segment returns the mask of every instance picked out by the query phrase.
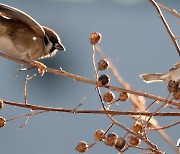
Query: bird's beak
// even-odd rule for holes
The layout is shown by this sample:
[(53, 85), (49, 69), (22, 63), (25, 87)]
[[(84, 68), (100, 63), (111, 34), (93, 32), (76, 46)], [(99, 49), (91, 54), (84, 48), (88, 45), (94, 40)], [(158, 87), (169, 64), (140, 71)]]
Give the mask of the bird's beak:
[(65, 51), (65, 47), (61, 44), (56, 44), (55, 47), (56, 49)]

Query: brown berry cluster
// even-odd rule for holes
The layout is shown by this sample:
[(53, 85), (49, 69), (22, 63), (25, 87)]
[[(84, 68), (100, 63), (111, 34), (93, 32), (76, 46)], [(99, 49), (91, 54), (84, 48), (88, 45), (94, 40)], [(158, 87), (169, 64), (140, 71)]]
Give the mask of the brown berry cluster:
[[(132, 130), (137, 133), (142, 133), (143, 131), (143, 124), (137, 121), (132, 125)], [(135, 146), (137, 146), (140, 142), (141, 140), (137, 137), (138, 136), (132, 135), (128, 137), (129, 141), (129, 144)]]
[(179, 82), (177, 82), (170, 80), (168, 84), (168, 88), (167, 86), (169, 92), (172, 93), (173, 93), (173, 98), (176, 100), (180, 100), (180, 86)]
[(109, 146), (114, 147), (119, 151), (120, 151), (124, 148), (126, 144), (126, 140), (124, 138), (120, 137), (118, 137), (118, 135), (114, 133), (111, 133), (107, 135), (104, 139), (104, 141), (105, 145)]
[(114, 133), (111, 133), (106, 136), (104, 131), (102, 130), (97, 130), (95, 131), (94, 132), (94, 139), (97, 141), (102, 141), (106, 144), (105, 145), (109, 146), (114, 147), (119, 151), (120, 151), (124, 148), (126, 144), (126, 140), (124, 138), (120, 137), (118, 137), (118, 135)]
[(93, 136), (95, 140), (95, 143), (90, 145), (90, 146), (88, 146), (88, 144), (84, 141), (80, 141), (75, 148), (77, 151), (82, 153), (83, 152), (87, 152), (88, 148), (92, 147), (91, 145), (95, 145), (94, 144), (101, 141), (104, 142), (105, 145), (110, 146), (115, 148), (119, 151), (121, 151), (124, 147), (125, 149), (126, 144), (126, 140), (124, 138), (120, 137), (118, 137), (118, 135), (114, 133), (109, 133), (107, 136), (105, 133), (102, 129), (98, 129), (100, 130), (95, 130)]
[[(96, 32), (93, 32), (92, 34), (91, 32), (90, 39), (89, 39), (92, 46), (93, 44), (93, 46), (99, 43), (100, 43), (102, 37), (100, 33)], [(108, 60), (104, 59), (101, 59), (98, 63), (98, 71), (102, 71), (107, 69), (109, 67), (109, 63)], [(99, 82), (100, 80), (100, 85), (104, 85), (102, 86), (108, 85), (110, 81), (110, 77), (106, 74), (102, 74), (98, 79)]]
[[(113, 103), (113, 99), (114, 101), (115, 97), (114, 93), (110, 91), (106, 91), (103, 95), (103, 98), (104, 102), (111, 103)], [(121, 101), (127, 101), (129, 97), (129, 94), (125, 92), (121, 92), (119, 95), (118, 99), (115, 101), (114, 102), (116, 102), (120, 100)]]
[[(102, 38), (101, 34), (97, 32), (93, 32), (92, 34), (91, 32), (90, 39), (89, 38), (91, 45), (95, 45), (99, 43), (100, 42)], [(107, 74), (103, 74), (99, 76), (98, 80), (100, 83), (99, 87), (100, 86), (105, 86), (109, 84), (110, 82), (110, 78)], [(109, 65), (109, 63), (107, 59), (101, 59), (100, 61), (99, 59), (98, 66), (98, 72), (101, 71), (108, 69)], [(115, 96), (112, 92), (108, 91), (110, 92), (105, 92), (103, 96), (103, 100), (108, 103), (110, 103), (114, 100)], [(123, 101), (127, 101), (129, 97), (129, 94), (125, 92), (121, 92), (119, 96), (118, 100)]]

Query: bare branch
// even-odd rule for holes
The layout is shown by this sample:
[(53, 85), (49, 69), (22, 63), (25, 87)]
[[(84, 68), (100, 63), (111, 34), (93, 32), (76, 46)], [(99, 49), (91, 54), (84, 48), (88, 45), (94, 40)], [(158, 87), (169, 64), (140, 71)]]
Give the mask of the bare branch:
[(169, 125), (157, 128), (149, 128), (149, 131), (158, 130), (162, 129), (166, 129), (174, 126), (180, 124), (180, 121), (178, 121), (174, 123)]
[(180, 13), (179, 13), (175, 10), (174, 9), (172, 10), (161, 4), (157, 2), (156, 2), (160, 8), (161, 8), (174, 15), (179, 18), (180, 18)]
[[(94, 81), (77, 75), (73, 74), (70, 73), (63, 70), (62, 69), (58, 70), (51, 68), (42, 68), (46, 71), (45, 72), (53, 73), (52, 74), (56, 75), (63, 76), (74, 79), (74, 80), (83, 82), (94, 85), (99, 86), (110, 89), (114, 91), (120, 92), (124, 92), (140, 96), (143, 96), (154, 100), (158, 100), (162, 102), (168, 102), (170, 104), (177, 106), (179, 109), (180, 107), (180, 102), (172, 101), (173, 100), (168, 100), (165, 98), (164, 98), (157, 96), (146, 93), (141, 92), (132, 90), (128, 90), (126, 89), (113, 86), (110, 85), (106, 86), (101, 85), (101, 82)], [(19, 63), (34, 67), (35, 69), (36, 67), (36, 65), (32, 63), (31, 63), (21, 60), (13, 58), (2, 53), (0, 53), (0, 56), (14, 61)]]
[(168, 25), (168, 24), (165, 19), (157, 3), (153, 0), (149, 0), (154, 6), (156, 9), (165, 27), (168, 33), (171, 38), (171, 39), (174, 44), (174, 46), (175, 46), (177, 51), (180, 57), (180, 48), (176, 39), (176, 38), (172, 32), (169, 26)]
[[(141, 115), (150, 116), (153, 114), (150, 112), (137, 112), (127, 111), (127, 112), (111, 110), (76, 110), (75, 113), (78, 114), (102, 114), (119, 115)], [(40, 106), (28, 104), (13, 102), (3, 100), (4, 104), (11, 105), (11, 106), (15, 106), (23, 108), (28, 108), (34, 110), (52, 111), (61, 112), (73, 113), (74, 115), (74, 109), (70, 110), (72, 109), (57, 108), (51, 107)], [(180, 113), (178, 112), (158, 112), (153, 115), (154, 116), (180, 116)]]

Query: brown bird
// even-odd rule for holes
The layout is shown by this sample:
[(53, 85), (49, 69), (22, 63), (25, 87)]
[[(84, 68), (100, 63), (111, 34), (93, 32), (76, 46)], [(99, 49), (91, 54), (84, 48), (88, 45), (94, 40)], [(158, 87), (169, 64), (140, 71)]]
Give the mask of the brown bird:
[(164, 73), (158, 73), (148, 74), (150, 73), (145, 74), (141, 74), (140, 77), (143, 78), (144, 81), (148, 83), (154, 82), (163, 81), (167, 83), (169, 83), (170, 80), (177, 82), (179, 82), (180, 80), (180, 62), (179, 62), (175, 64), (174, 64), (170, 70), (168, 72)]
[(0, 50), (5, 54), (11, 57), (29, 62), (34, 63), (37, 67), (41, 75), (45, 74), (44, 73), (43, 69), (47, 67), (43, 64), (35, 60), (50, 57), (56, 54), (58, 50), (65, 50), (65, 49), (61, 42), (60, 38), (57, 33), (52, 30), (51, 29), (41, 25), (31, 17), (25, 13), (17, 9), (4, 4), (0, 4)]

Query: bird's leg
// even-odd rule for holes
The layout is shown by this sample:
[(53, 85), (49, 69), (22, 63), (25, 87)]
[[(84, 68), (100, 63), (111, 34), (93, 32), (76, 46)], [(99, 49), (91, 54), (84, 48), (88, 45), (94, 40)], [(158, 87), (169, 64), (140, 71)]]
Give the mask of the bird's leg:
[(47, 67), (42, 63), (38, 61), (34, 60), (31, 54), (32, 53), (27, 53), (26, 56), (27, 61), (32, 62), (34, 65), (35, 63), (35, 66), (37, 69), (40, 75), (43, 76), (45, 72)]
[(43, 76), (45, 72), (47, 67), (45, 67), (47, 66), (42, 63), (37, 61), (32, 62), (34, 63), (37, 69), (41, 76)]

